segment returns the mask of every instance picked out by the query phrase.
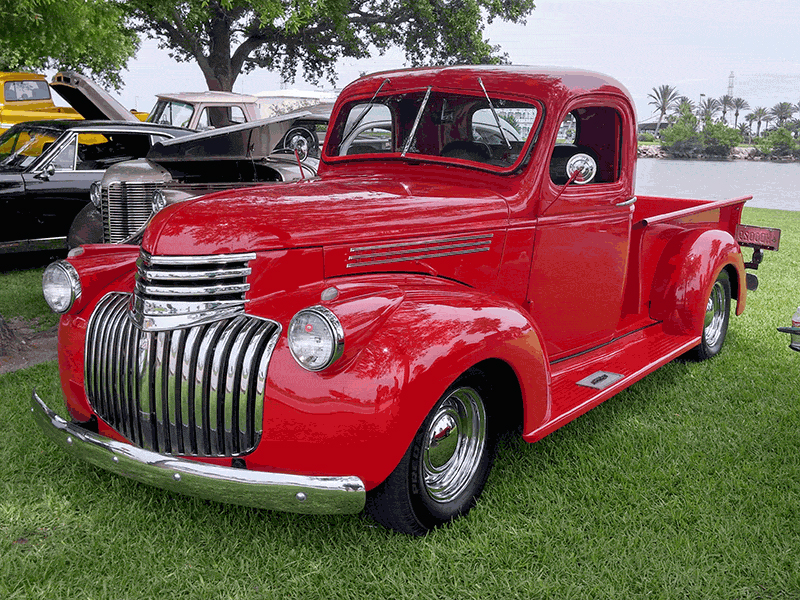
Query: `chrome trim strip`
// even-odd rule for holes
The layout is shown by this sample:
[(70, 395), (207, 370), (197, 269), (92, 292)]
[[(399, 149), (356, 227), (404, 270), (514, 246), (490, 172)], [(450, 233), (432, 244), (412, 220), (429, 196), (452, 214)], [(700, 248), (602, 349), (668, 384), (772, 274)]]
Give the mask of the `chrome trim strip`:
[(398, 248), (423, 245), (427, 246), (445, 243), (480, 240), (491, 240), (495, 234), (481, 234), (483, 235), (461, 236), (463, 237), (450, 238), (439, 240), (425, 240), (406, 242), (401, 242), (351, 248), (350, 252), (355, 252), (393, 248)]
[(436, 240), (427, 240), (386, 244), (371, 246), (351, 248), (348, 258), (347, 268), (403, 262), (425, 259), (470, 254), (489, 251), (494, 234), (485, 234), (481, 235), (466, 236)]
[(47, 407), (34, 389), (30, 406), (34, 420), (48, 438), (71, 455), (104, 469), (149, 485), (188, 495), (215, 501), (267, 509), (308, 514), (352, 514), (360, 512), (365, 504), (366, 491), (363, 482), (357, 476), (307, 476), (257, 471), (213, 465), (184, 459), (145, 450), (92, 433), (74, 423), (68, 422)]
[(248, 263), (256, 258), (255, 253), (190, 256), (154, 256), (142, 250), (138, 259), (134, 298), (131, 307), (131, 315), (137, 326), (146, 331), (163, 331), (206, 323), (243, 313), (247, 301), (245, 296), (250, 287), (247, 278), (252, 271)]
[(489, 247), (450, 252), (436, 252), (424, 254), (409, 255), (391, 259), (366, 261), (364, 260), (347, 264), (347, 268), (393, 263), (414, 261), (423, 259), (471, 254), (489, 251)]
[(253, 260), (256, 258), (256, 253), (224, 254), (214, 255), (181, 256), (173, 255), (175, 256), (153, 255), (142, 250), (141, 257), (147, 264), (156, 266), (161, 265), (189, 265), (220, 264), (242, 262)]
[(0, 254), (26, 252), (30, 252), (48, 250), (56, 250), (67, 249), (67, 237), (57, 237), (19, 240), (4, 242), (0, 242)]

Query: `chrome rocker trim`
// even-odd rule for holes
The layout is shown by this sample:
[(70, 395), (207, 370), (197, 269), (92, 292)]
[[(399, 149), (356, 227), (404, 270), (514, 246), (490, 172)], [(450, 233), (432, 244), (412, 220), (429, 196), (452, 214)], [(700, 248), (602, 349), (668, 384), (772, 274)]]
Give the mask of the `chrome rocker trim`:
[(308, 514), (351, 514), (360, 512), (364, 508), (366, 494), (363, 482), (356, 476), (339, 477), (307, 476), (265, 472), (207, 464), (140, 449), (88, 431), (73, 423), (68, 422), (47, 407), (34, 389), (30, 408), (35, 420), (47, 437), (70, 454), (107, 470), (143, 483), (183, 494), (215, 501), (267, 509)]

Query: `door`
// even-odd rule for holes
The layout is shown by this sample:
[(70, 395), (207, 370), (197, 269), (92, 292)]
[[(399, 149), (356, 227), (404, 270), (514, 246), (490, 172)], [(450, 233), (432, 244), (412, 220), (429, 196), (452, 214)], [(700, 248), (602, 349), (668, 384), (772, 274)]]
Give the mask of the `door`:
[[(564, 121), (559, 141), (553, 147), (549, 180), (543, 183), (528, 295), (528, 306), (543, 334), (551, 360), (567, 357), (601, 345), (612, 339), (620, 323), (626, 277), (633, 209), (629, 177), (623, 177), (624, 169), (633, 167), (621, 163), (622, 122), (620, 113), (613, 107), (587, 106), (573, 109)], [(571, 163), (593, 167), (568, 185), (567, 163)]]

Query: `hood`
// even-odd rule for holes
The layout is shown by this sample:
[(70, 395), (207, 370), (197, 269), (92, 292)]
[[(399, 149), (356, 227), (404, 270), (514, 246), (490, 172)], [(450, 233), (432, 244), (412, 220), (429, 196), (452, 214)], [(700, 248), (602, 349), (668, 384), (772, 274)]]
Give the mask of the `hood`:
[(92, 80), (78, 73), (67, 71), (56, 73), (49, 85), (86, 120), (109, 120), (136, 122), (140, 120)]
[(492, 191), (457, 185), (452, 179), (431, 173), (408, 185), (379, 176), (352, 178), (328, 178), (221, 192), (169, 207), (155, 217), (146, 231), (142, 245), (149, 253), (165, 255), (198, 255), (299, 248), (373, 244), (382, 240), (403, 240), (431, 236), (461, 235), (466, 232), (504, 229), (508, 220), (508, 202)]
[(146, 157), (150, 160), (156, 162), (183, 161), (200, 160), (205, 161), (212, 160), (257, 159), (269, 156), (295, 122), (300, 119), (312, 119), (316, 116), (311, 111), (299, 111), (275, 117), (214, 129), (155, 144)]

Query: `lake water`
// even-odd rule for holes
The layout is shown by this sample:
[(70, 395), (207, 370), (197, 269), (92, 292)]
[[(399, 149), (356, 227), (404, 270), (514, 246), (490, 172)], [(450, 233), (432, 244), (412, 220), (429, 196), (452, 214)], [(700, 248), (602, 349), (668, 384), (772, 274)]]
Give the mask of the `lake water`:
[(745, 205), (751, 207), (800, 211), (800, 162), (782, 163), (743, 160), (721, 161), (658, 159), (644, 158), (638, 160), (636, 190), (638, 194), (686, 198), (721, 199), (749, 195), (754, 197)]

